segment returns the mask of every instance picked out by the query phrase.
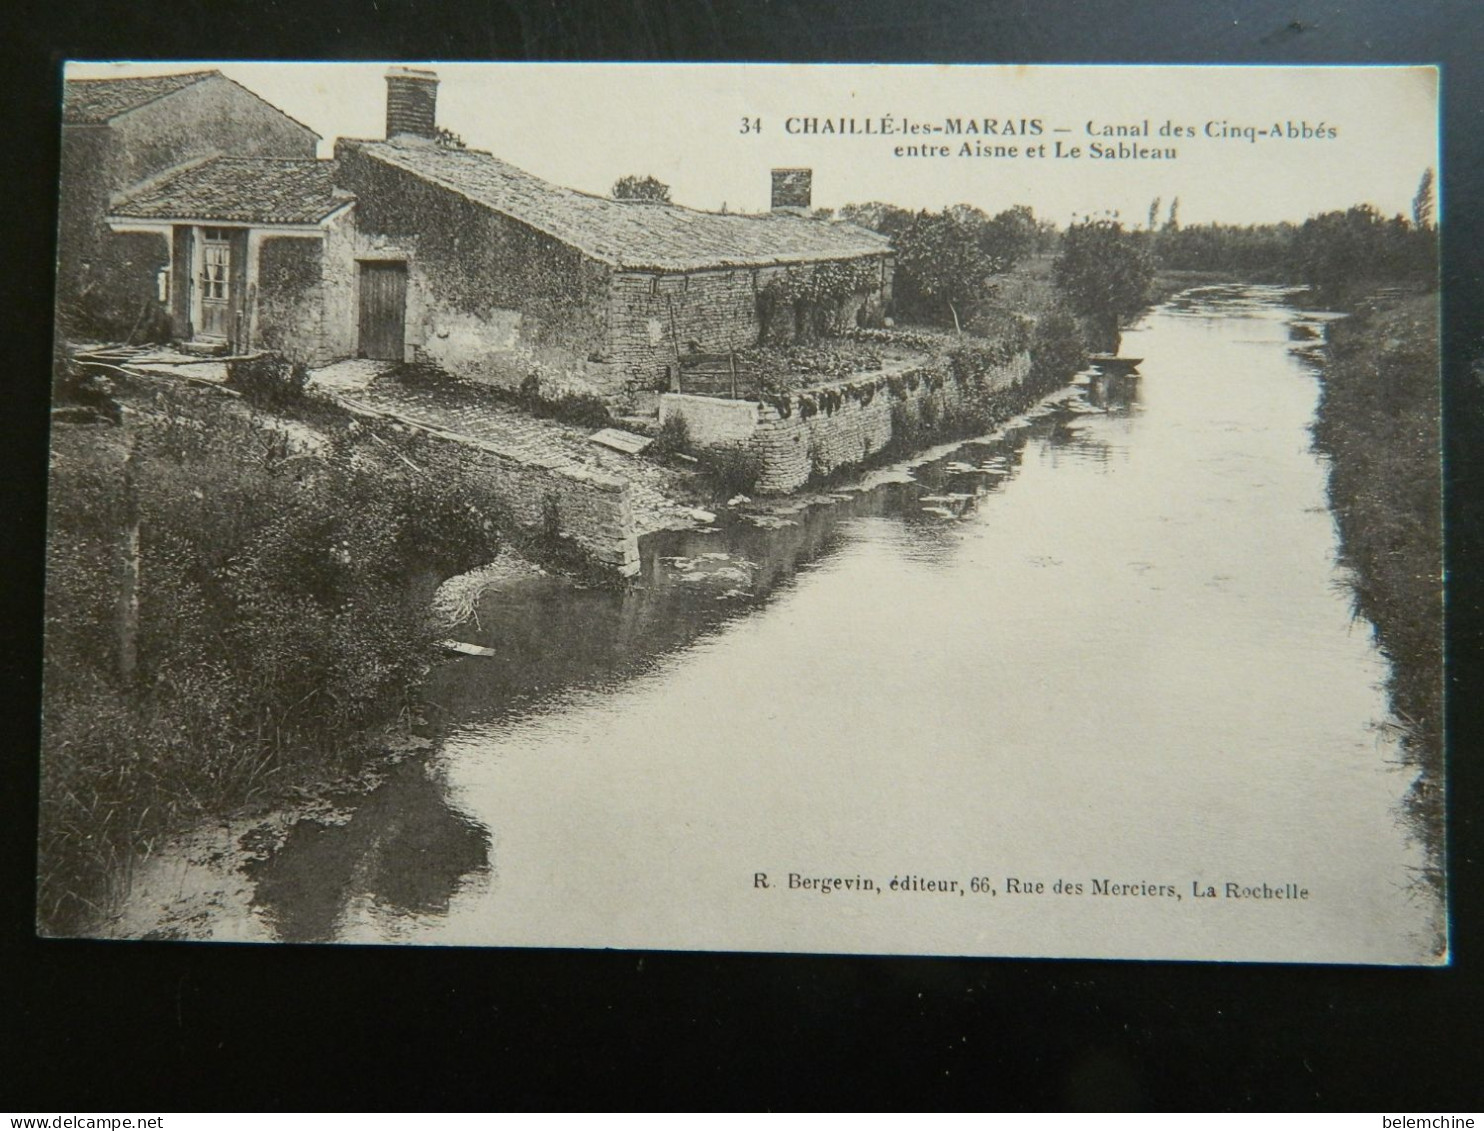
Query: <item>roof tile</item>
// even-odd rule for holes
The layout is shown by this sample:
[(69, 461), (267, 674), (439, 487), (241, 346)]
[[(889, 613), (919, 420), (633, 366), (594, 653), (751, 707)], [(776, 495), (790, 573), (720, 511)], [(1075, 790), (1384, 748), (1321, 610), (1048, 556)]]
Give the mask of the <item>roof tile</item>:
[(757, 215), (709, 213), (656, 202), (623, 201), (591, 195), (549, 183), (485, 152), (417, 143), (361, 141), (350, 143), (371, 156), (536, 228), (603, 262), (630, 269), (687, 270), (721, 266), (754, 266), (878, 255), (890, 250), (888, 239), (857, 226), (783, 213)]
[(306, 159), (221, 157), (188, 167), (118, 200), (109, 211), (112, 216), (140, 219), (164, 219), (283, 224), (316, 223), (354, 198), (334, 186), (335, 162)]
[(219, 74), (215, 69), (177, 74), (99, 79), (69, 79), (64, 83), (63, 104), (63, 121), (74, 124), (98, 124), (106, 122), (120, 114)]

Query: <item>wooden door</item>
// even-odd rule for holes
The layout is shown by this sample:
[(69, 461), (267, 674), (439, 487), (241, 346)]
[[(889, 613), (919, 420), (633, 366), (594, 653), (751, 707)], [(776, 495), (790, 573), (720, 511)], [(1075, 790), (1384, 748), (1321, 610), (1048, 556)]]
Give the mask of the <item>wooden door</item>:
[(201, 270), (199, 281), (200, 307), (200, 321), (196, 328), (197, 337), (228, 338), (231, 330), (232, 284), (232, 243), (228, 230), (216, 228), (206, 228), (203, 232)]
[(362, 261), (360, 265), (358, 355), (365, 358), (402, 361), (404, 357), (406, 291), (406, 264), (399, 262), (380, 262)]

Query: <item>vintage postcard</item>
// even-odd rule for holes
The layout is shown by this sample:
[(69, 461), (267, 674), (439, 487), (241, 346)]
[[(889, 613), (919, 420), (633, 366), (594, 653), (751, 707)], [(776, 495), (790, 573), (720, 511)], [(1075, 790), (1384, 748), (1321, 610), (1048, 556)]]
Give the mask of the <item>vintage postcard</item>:
[(1437, 265), (1438, 78), (1434, 68), (178, 63), (71, 62), (64, 75), (37, 927), (44, 936), (1422, 965), (1446, 963)]

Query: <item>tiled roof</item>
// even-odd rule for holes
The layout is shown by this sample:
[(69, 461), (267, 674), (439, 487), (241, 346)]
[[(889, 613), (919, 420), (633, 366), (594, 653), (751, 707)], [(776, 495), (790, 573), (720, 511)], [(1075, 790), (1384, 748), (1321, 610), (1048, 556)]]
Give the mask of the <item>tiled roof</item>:
[(363, 141), (351, 143), (367, 154), (536, 228), (600, 261), (629, 269), (686, 270), (722, 266), (751, 266), (860, 257), (888, 252), (889, 240), (857, 226), (780, 213), (757, 216), (700, 212), (669, 204), (613, 200), (554, 185), (481, 151), (456, 149), (422, 143)]
[(220, 73), (214, 69), (179, 74), (105, 79), (69, 79), (64, 83), (63, 120), (68, 123), (93, 124), (106, 122), (118, 115)]
[(316, 223), (351, 200), (352, 196), (334, 187), (334, 161), (236, 157), (220, 157), (187, 168), (148, 185), (117, 201), (109, 210), (111, 216), (139, 219), (167, 219), (289, 224)]

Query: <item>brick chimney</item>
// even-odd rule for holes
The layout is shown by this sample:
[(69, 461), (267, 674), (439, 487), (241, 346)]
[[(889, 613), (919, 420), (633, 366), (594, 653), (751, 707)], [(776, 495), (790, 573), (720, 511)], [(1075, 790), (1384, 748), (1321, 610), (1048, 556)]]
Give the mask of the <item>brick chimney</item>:
[(808, 168), (776, 168), (771, 171), (772, 187), (770, 208), (774, 211), (784, 211), (807, 212), (811, 206), (812, 182), (812, 170)]
[(390, 68), (385, 75), (387, 86), (386, 113), (386, 136), (388, 140), (409, 136), (433, 140), (436, 134), (436, 102), (438, 78), (434, 71), (400, 66)]

